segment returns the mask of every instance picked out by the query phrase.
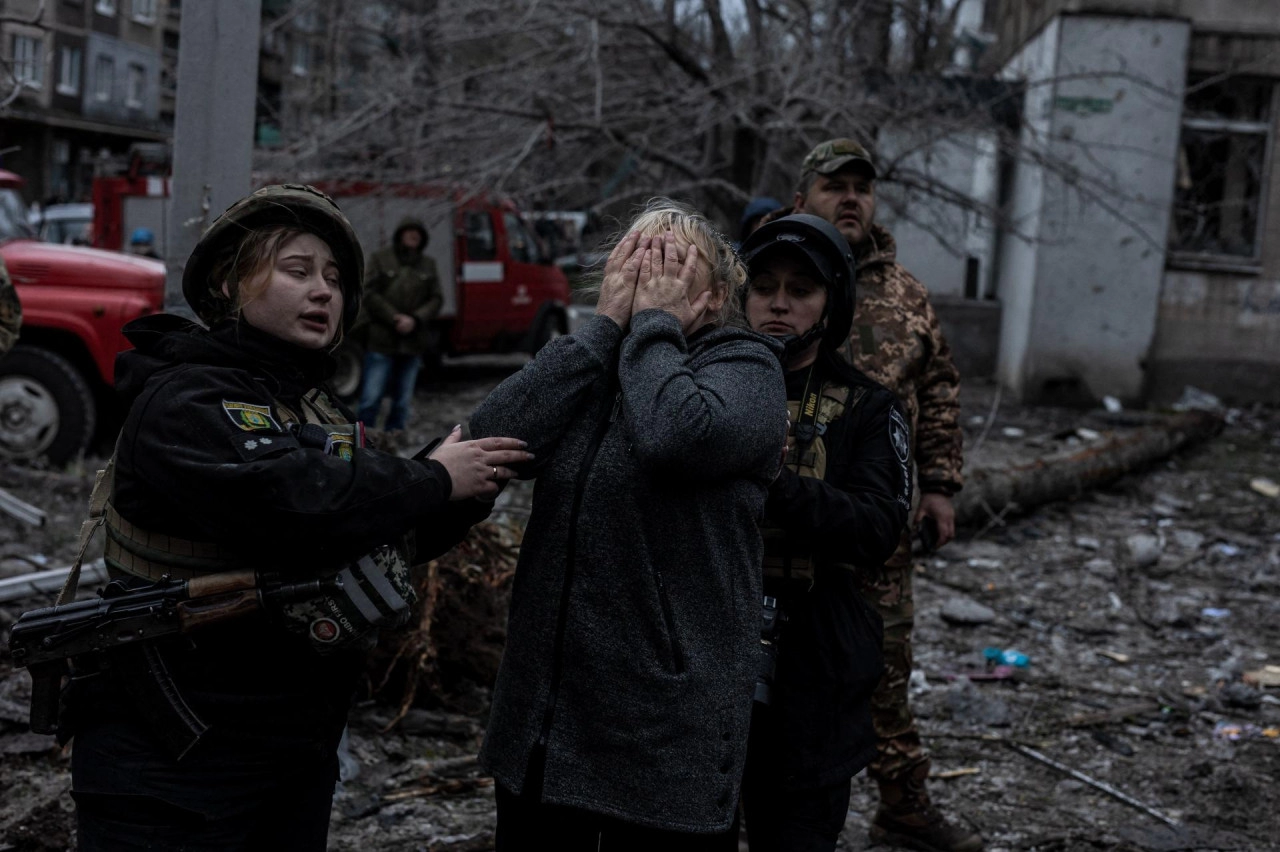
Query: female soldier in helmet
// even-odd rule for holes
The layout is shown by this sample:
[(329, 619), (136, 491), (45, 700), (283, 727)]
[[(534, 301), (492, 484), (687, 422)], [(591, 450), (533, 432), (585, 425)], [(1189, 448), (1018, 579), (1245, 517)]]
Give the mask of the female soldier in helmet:
[(801, 213), (763, 225), (744, 242), (741, 251), (750, 273), (744, 308), (751, 328), (781, 340), (792, 429), (785, 463), (768, 496), (765, 523), (764, 589), (767, 619), (775, 624), (757, 691), (743, 785), (744, 814), (752, 852), (833, 850), (848, 809), (850, 779), (876, 753), (869, 701), (882, 672), (880, 618), (859, 596), (855, 573), (878, 570), (894, 548), (910, 507), (907, 425), (894, 395), (853, 368), (837, 354), (851, 327), (854, 304), (854, 263), (846, 240), (825, 220)]
[(97, 670), (76, 670), (60, 731), (76, 738), (72, 764), (80, 849), (324, 849), (337, 768), (336, 750), (367, 646), (378, 628), (404, 620), (413, 595), (406, 564), (441, 553), (487, 512), (487, 503), (512, 465), (530, 459), (517, 440), (499, 437), (462, 443), (457, 429), (428, 459), (404, 459), (363, 447), (363, 429), (324, 386), (335, 365), (328, 354), (357, 314), (361, 294), (362, 252), (350, 225), (331, 199), (307, 186), (269, 186), (234, 204), (206, 232), (185, 266), (184, 296), (209, 329), (167, 314), (134, 321), (124, 331), (136, 348), (119, 356), (116, 383), (131, 407), (96, 502), (105, 498), (106, 558), (112, 575), (131, 585), (246, 569), (293, 584), (322, 579), (324, 592), (176, 640), (151, 640), (114, 653)]

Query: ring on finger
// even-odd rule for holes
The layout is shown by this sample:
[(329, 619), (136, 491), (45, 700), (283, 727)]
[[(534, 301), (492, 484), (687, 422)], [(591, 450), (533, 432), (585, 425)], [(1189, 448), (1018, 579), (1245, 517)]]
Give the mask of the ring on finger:
[(498, 471), (495, 465), (492, 469), (492, 478), (495, 482), (498, 478)]

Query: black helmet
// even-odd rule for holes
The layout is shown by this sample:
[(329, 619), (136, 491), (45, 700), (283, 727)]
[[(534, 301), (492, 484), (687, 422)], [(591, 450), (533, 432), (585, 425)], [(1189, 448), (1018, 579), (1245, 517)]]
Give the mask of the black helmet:
[(779, 253), (785, 253), (800, 260), (826, 288), (827, 300), (823, 315), (813, 329), (798, 338), (787, 341), (788, 354), (801, 351), (811, 345), (814, 339), (821, 338), (823, 348), (836, 352), (846, 341), (851, 331), (854, 313), (856, 268), (853, 253), (845, 237), (829, 221), (810, 214), (791, 214), (763, 225), (744, 241), (739, 254), (748, 267), (749, 276), (754, 277), (766, 261)]
[(226, 250), (235, 244), (249, 231), (273, 225), (299, 226), (315, 234), (328, 245), (338, 266), (344, 304), (342, 323), (344, 330), (351, 328), (359, 311), (363, 287), (363, 250), (349, 221), (330, 197), (311, 186), (285, 184), (264, 187), (235, 202), (209, 226), (192, 252), (183, 272), (183, 293), (189, 305), (203, 321), (211, 322), (225, 314), (226, 300), (221, 291), (222, 282), (208, 280), (214, 265)]

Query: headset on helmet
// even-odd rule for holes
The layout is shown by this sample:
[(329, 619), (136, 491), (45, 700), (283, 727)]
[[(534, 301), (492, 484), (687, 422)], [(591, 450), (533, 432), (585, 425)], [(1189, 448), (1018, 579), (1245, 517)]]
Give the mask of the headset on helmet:
[(313, 187), (295, 184), (265, 186), (234, 203), (209, 226), (192, 252), (183, 272), (183, 291), (186, 301), (201, 319), (207, 322), (221, 315), (226, 302), (221, 290), (223, 282), (210, 281), (210, 273), (220, 256), (252, 230), (278, 225), (299, 227), (315, 234), (328, 244), (338, 266), (344, 302), (342, 323), (344, 330), (350, 328), (358, 315), (363, 289), (364, 265), (363, 252), (358, 239), (348, 220), (331, 198)]
[(752, 278), (758, 274), (767, 260), (781, 253), (799, 259), (814, 275), (815, 280), (826, 287), (827, 300), (823, 315), (814, 327), (802, 335), (782, 338), (786, 349), (784, 359), (803, 351), (816, 340), (821, 340), (821, 346), (834, 352), (844, 344), (851, 330), (854, 312), (856, 267), (852, 251), (846, 239), (832, 224), (821, 218), (810, 214), (794, 214), (764, 224), (745, 240), (739, 252)]

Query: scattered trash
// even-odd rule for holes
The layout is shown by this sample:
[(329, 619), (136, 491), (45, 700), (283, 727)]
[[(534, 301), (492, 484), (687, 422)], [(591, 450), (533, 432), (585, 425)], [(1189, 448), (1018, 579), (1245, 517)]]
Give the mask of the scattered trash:
[(914, 697), (929, 691), (933, 688), (928, 683), (927, 677), (924, 671), (920, 669), (913, 669), (910, 675), (908, 686), (910, 696)]
[(972, 568), (988, 570), (995, 570), (1001, 568), (1003, 563), (999, 560), (987, 558), (974, 557), (967, 560), (968, 567)]
[(1140, 568), (1152, 566), (1159, 561), (1162, 549), (1162, 540), (1155, 536), (1144, 534), (1136, 534), (1126, 538), (1126, 545), (1130, 560), (1135, 566)]
[(1075, 538), (1075, 545), (1083, 550), (1095, 551), (1099, 550), (1101, 546), (1100, 540), (1094, 537), (1088, 536), (1079, 536)]
[(1014, 650), (989, 646), (984, 649), (983, 654), (984, 658), (990, 667), (999, 664), (1014, 666), (1020, 668), (1026, 668), (1030, 662), (1029, 657), (1024, 653)]
[(1259, 477), (1250, 480), (1250, 487), (1256, 492), (1270, 498), (1280, 497), (1280, 485), (1270, 479)]
[(1113, 396), (1107, 396), (1102, 397), (1102, 403), (1106, 411), (1113, 414), (1123, 411), (1123, 406), (1120, 400)]
[(966, 767), (953, 770), (937, 771), (930, 773), (930, 778), (944, 780), (957, 778), (980, 774), (982, 770), (978, 767)]
[(1219, 543), (1214, 546), (1214, 551), (1224, 556), (1231, 557), (1239, 555), (1241, 551), (1240, 547), (1227, 543)]
[(1245, 683), (1259, 688), (1280, 687), (1280, 666), (1274, 665), (1266, 665), (1261, 669), (1245, 672), (1242, 678)]
[(1111, 660), (1118, 663), (1126, 663), (1130, 662), (1131, 658), (1129, 655), (1117, 652), (1106, 650), (1100, 650), (1096, 652), (1100, 656)]
[(1172, 407), (1175, 411), (1199, 410), (1217, 413), (1221, 413), (1225, 410), (1222, 402), (1216, 395), (1187, 384), (1184, 388), (1182, 396)]
[(1123, 602), (1115, 592), (1109, 590), (1108, 595), (1109, 602), (1113, 611), (1118, 612), (1123, 609)]
[(1081, 439), (1087, 441), (1094, 441), (1099, 439), (1102, 437), (1102, 433), (1092, 429), (1082, 427), (1075, 430), (1075, 434)]
[(989, 623), (995, 620), (996, 614), (993, 610), (969, 598), (957, 595), (948, 599), (943, 605), (940, 612), (941, 618), (949, 624), (958, 625), (977, 625)]
[(1005, 437), (1016, 438), (1025, 437), (1026, 433), (1023, 429), (1016, 427), (1004, 427), (1001, 431)]
[(1265, 728), (1249, 723), (1236, 723), (1223, 720), (1216, 723), (1213, 733), (1215, 737), (1231, 741), (1237, 741), (1245, 739), (1265, 738), (1275, 740), (1280, 738), (1280, 729), (1274, 726)]
[(967, 424), (970, 426), (980, 426), (985, 424), (986, 418), (981, 415), (973, 415), (968, 419)]
[(1231, 613), (1230, 609), (1210, 607), (1206, 607), (1201, 610), (1201, 615), (1206, 618), (1221, 619), (1229, 617)]

